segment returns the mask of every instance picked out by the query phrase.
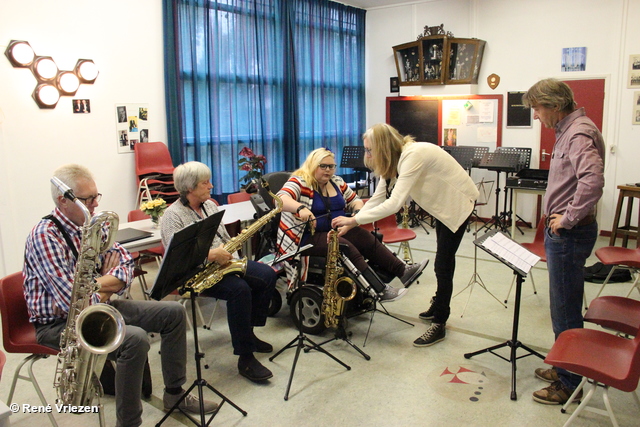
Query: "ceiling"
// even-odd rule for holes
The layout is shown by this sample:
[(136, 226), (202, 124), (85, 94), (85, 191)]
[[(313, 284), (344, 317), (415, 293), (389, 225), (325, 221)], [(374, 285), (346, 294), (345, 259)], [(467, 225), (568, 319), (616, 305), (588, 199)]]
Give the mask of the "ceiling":
[(415, 3), (415, 0), (334, 0), (340, 3), (364, 9), (376, 8), (377, 7), (394, 5), (406, 3)]

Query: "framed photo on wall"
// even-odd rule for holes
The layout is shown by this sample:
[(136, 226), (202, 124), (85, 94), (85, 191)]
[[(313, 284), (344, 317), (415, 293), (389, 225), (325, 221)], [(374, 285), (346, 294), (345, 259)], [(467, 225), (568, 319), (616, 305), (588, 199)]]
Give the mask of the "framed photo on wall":
[(532, 128), (532, 119), (531, 108), (526, 108), (522, 102), (522, 97), (525, 92), (523, 91), (516, 91), (507, 93), (507, 128)]
[(135, 144), (150, 141), (149, 136), (149, 125), (148, 104), (116, 104), (115, 108), (116, 118), (116, 124), (117, 146), (119, 154), (126, 153), (133, 153)]

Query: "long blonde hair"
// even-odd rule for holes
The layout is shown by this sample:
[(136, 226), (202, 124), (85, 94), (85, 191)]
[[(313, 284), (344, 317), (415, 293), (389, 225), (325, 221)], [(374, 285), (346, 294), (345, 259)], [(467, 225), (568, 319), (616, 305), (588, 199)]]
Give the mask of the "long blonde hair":
[(377, 175), (383, 179), (391, 179), (397, 177), (397, 166), (404, 147), (416, 141), (411, 135), (402, 136), (396, 129), (389, 125), (384, 123), (380, 123), (371, 127), (363, 134), (362, 139), (367, 139), (370, 145), (371, 152), (371, 156), (365, 156), (365, 165)]
[(329, 156), (333, 157), (335, 162), (335, 154), (324, 147), (313, 150), (308, 156), (300, 168), (294, 171), (292, 175), (298, 176), (304, 179), (312, 188), (316, 186), (317, 182), (315, 178), (315, 173), (317, 168), (325, 157)]

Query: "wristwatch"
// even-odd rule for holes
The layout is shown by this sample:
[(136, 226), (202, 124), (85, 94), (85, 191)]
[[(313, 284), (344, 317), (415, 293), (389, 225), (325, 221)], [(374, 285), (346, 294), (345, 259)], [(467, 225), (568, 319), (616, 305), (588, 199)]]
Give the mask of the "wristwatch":
[(297, 214), (299, 214), (301, 210), (306, 209), (306, 206), (302, 204), (297, 208), (296, 213)]

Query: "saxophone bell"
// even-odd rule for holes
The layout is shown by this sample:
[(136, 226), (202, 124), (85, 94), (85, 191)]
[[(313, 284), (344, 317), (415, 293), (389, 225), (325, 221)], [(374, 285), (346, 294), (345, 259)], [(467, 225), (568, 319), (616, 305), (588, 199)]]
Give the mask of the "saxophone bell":
[(109, 353), (115, 350), (122, 344), (125, 334), (125, 323), (123, 317), (113, 306), (101, 303), (87, 307), (79, 314), (76, 320), (76, 334), (79, 344), (91, 353), (100, 355)]

